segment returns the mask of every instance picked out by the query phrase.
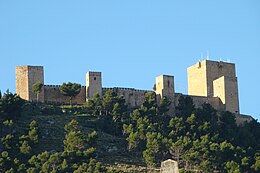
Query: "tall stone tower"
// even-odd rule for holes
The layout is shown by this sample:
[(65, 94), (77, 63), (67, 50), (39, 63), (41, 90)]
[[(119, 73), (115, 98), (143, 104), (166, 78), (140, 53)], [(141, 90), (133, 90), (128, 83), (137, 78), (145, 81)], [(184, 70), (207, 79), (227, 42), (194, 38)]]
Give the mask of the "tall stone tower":
[[(22, 98), (29, 101), (36, 101), (37, 99), (37, 94), (32, 91), (32, 87), (35, 83), (40, 82), (44, 84), (44, 73), (43, 66), (17, 66), (16, 69), (16, 93)], [(40, 102), (44, 102), (44, 87), (39, 95), (39, 100)]]
[(94, 94), (98, 93), (100, 96), (101, 98), (102, 96), (102, 76), (101, 72), (87, 72), (86, 77), (86, 96), (87, 100), (89, 98), (93, 98)]
[(161, 75), (157, 77), (156, 78), (156, 87), (155, 94), (160, 97), (156, 97), (160, 99), (158, 99), (159, 102), (161, 98), (166, 97), (173, 103), (171, 104), (170, 107), (169, 113), (174, 113), (175, 109), (174, 102), (174, 97), (175, 93), (174, 86), (174, 76), (165, 75)]
[(238, 89), (237, 78), (232, 78), (224, 76), (223, 76), (213, 81), (214, 93), (214, 97), (219, 97), (224, 105), (225, 105), (225, 109), (231, 112), (239, 114), (240, 113), (239, 106)]
[(239, 108), (238, 89), (236, 73), (235, 68), (235, 64), (230, 63), (205, 60), (200, 62), (188, 68), (188, 95), (200, 96), (211, 97), (219, 97), (225, 106), (225, 110), (235, 113), (239, 113)]

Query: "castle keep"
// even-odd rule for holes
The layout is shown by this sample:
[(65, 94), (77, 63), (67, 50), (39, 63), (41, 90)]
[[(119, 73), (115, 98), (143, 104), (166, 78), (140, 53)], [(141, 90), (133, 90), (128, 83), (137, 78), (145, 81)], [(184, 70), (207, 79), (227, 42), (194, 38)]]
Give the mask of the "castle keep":
[(221, 101), (223, 105), (225, 110), (236, 113), (239, 113), (239, 108), (238, 87), (236, 74), (235, 65), (236, 64), (228, 63), (211, 61), (205, 60), (194, 65), (188, 68), (188, 95), (199, 96), (210, 97), (208, 98), (214, 97), (218, 97)]
[[(224, 110), (239, 114), (239, 109), (238, 86), (235, 67), (235, 64), (231, 63), (204, 60), (188, 68), (188, 94), (193, 100), (196, 107), (200, 107), (204, 103), (209, 103), (216, 109), (220, 111)], [(95, 93), (99, 93), (101, 97), (107, 90), (111, 89), (119, 95), (123, 95), (128, 106), (133, 108), (139, 106), (144, 102), (145, 94), (148, 90), (139, 90), (132, 88), (120, 88), (116, 87), (110, 88), (102, 88), (102, 72), (87, 72), (86, 77), (86, 86), (82, 86), (81, 91), (71, 102), (75, 104), (84, 104), (86, 100), (93, 97)], [(44, 84), (44, 71), (43, 66), (18, 66), (16, 69), (16, 93), (22, 98), (31, 101), (36, 101), (36, 95), (32, 90), (32, 85), (39, 81)], [(174, 111), (176, 105), (178, 105), (178, 98), (184, 94), (175, 93), (174, 86), (174, 76), (162, 75), (156, 78), (155, 89), (153, 92), (157, 95), (158, 100), (163, 97), (166, 96), (172, 101), (171, 110)], [(59, 90), (60, 85), (44, 85), (42, 92), (39, 95), (39, 101), (43, 102), (67, 104), (69, 103), (69, 98), (61, 94)]]

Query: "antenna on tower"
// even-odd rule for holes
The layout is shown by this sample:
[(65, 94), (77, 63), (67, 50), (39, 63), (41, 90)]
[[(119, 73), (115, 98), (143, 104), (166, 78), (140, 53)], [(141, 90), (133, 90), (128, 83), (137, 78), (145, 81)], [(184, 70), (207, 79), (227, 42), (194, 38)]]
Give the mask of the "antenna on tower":
[(207, 55), (206, 59), (209, 60), (209, 51), (207, 51)]

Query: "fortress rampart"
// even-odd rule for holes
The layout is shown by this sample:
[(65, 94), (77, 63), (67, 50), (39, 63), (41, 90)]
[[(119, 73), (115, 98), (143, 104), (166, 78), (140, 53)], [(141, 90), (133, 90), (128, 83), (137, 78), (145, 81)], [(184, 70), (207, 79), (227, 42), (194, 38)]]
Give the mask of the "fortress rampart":
[(146, 90), (139, 90), (132, 88), (121, 88), (115, 87), (113, 88), (103, 88), (102, 90), (104, 94), (107, 90), (112, 90), (118, 94), (119, 95), (123, 95), (124, 99), (125, 99), (126, 103), (129, 107), (137, 107), (143, 104), (143, 103), (145, 99), (145, 94), (150, 91)]
[[(235, 64), (230, 63), (205, 60), (195, 64), (187, 69), (188, 79), (188, 94), (193, 100), (196, 107), (200, 107), (204, 103), (209, 103), (216, 109), (220, 111), (229, 111), (238, 115), (240, 114), (239, 109), (238, 85), (235, 68)], [(87, 72), (86, 77), (86, 86), (82, 86), (81, 91), (72, 101), (73, 104), (85, 104), (88, 99), (93, 98), (94, 94), (97, 93), (102, 97), (107, 90), (112, 90), (119, 95), (123, 95), (127, 105), (131, 108), (134, 108), (142, 105), (145, 98), (145, 93), (150, 92), (154, 92), (157, 96), (158, 103), (161, 98), (165, 96), (171, 100), (170, 110), (173, 114), (178, 103), (179, 97), (184, 94), (179, 93), (175, 93), (174, 82), (174, 76), (167, 75), (163, 75), (156, 77), (155, 86), (154, 91), (150, 90), (140, 90), (132, 88), (123, 88), (117, 87), (107, 88), (103, 88), (102, 83), (102, 72)], [(44, 84), (44, 71), (42, 66), (18, 66), (16, 69), (16, 93), (22, 98), (31, 101), (36, 101), (36, 95), (32, 90), (32, 85), (39, 81)], [(69, 104), (69, 98), (61, 94), (59, 89), (60, 85), (44, 85), (43, 89), (39, 96), (39, 101), (44, 102), (65, 104)]]
[[(60, 85), (44, 85), (44, 100), (40, 100), (43, 102), (51, 103), (55, 103), (66, 104), (70, 102), (69, 98), (61, 94), (60, 90), (59, 89)], [(72, 99), (72, 104), (84, 104), (86, 101), (86, 87), (82, 87), (80, 92), (76, 97)]]

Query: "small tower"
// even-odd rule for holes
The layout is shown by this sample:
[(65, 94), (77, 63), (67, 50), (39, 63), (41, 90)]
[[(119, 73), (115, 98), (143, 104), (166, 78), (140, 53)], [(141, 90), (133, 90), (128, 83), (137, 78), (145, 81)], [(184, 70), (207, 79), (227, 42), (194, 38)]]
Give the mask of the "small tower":
[[(36, 93), (33, 92), (32, 87), (35, 83), (40, 82), (43, 84), (44, 84), (44, 71), (43, 66), (17, 66), (16, 69), (16, 93), (22, 98), (29, 101), (35, 101), (37, 100), (37, 96)], [(42, 92), (39, 95), (39, 100), (40, 102), (44, 102), (44, 88), (42, 88)]]
[(160, 103), (161, 98), (166, 97), (170, 100), (172, 104), (171, 103), (169, 113), (173, 114), (175, 109), (174, 102), (174, 97), (175, 93), (174, 86), (174, 76), (165, 75), (161, 75), (157, 77), (156, 78), (156, 88), (155, 92), (158, 97), (158, 103)]
[(102, 96), (102, 76), (101, 72), (87, 72), (86, 77), (86, 99), (93, 98), (94, 94), (98, 93), (100, 96), (101, 98)]

